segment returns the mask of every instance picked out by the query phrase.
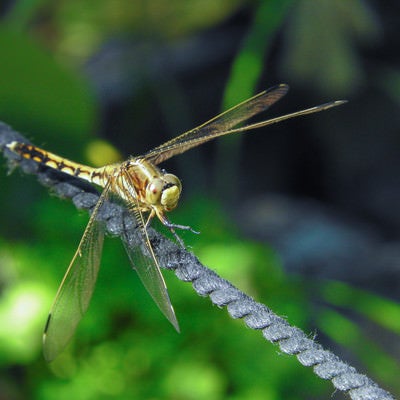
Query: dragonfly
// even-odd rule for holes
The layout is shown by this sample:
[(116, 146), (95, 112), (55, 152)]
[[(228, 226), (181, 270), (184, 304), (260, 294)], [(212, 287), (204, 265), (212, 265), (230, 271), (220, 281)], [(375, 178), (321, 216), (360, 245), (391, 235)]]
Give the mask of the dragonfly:
[(322, 111), (343, 104), (345, 100), (334, 101), (258, 122), (241, 125), (245, 121), (266, 110), (280, 99), (288, 92), (289, 88), (287, 84), (279, 84), (248, 99), (220, 114), (199, 126), (176, 137), (140, 156), (130, 157), (126, 161), (95, 168), (74, 162), (32, 145), (14, 141), (7, 145), (10, 150), (24, 158), (33, 160), (40, 164), (84, 180), (103, 188), (98, 200), (93, 210), (78, 247), (60, 285), (48, 317), (43, 336), (43, 350), (45, 359), (50, 362), (56, 358), (65, 348), (73, 336), (81, 319), (87, 310), (94, 290), (99, 269), (105, 232), (105, 226), (97, 218), (102, 205), (116, 197), (122, 202), (138, 226), (139, 244), (133, 244), (126, 239), (122, 238), (130, 262), (147, 290), (161, 311), (179, 333), (179, 324), (160, 268), (160, 264), (149, 238), (148, 228), (154, 216), (172, 232), (181, 246), (185, 245), (176, 233), (176, 229), (191, 229), (190, 227), (171, 223), (165, 214), (176, 208), (182, 191), (182, 186), (178, 177), (159, 168), (159, 164), (170, 158), (218, 137), (252, 130), (293, 118)]

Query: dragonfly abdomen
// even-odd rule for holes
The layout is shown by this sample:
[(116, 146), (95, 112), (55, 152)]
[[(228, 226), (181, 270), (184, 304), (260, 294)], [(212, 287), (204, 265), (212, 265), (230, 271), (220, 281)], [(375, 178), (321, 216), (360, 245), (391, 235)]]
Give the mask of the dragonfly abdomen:
[(67, 174), (92, 182), (99, 184), (99, 181), (103, 179), (102, 175), (97, 169), (74, 162), (46, 151), (35, 146), (15, 141), (7, 145), (8, 148), (14, 152), (27, 159), (30, 159), (38, 163), (43, 164), (49, 167)]

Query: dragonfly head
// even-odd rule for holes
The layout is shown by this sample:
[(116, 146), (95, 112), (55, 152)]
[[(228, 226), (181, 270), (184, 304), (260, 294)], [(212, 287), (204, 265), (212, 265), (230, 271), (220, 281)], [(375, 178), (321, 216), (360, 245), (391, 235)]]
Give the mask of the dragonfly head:
[(152, 205), (157, 206), (161, 206), (163, 210), (170, 211), (174, 209), (177, 205), (179, 200), (182, 187), (180, 180), (176, 176), (172, 174), (167, 173), (159, 177), (155, 178), (150, 181), (147, 186), (146, 191), (146, 201)]

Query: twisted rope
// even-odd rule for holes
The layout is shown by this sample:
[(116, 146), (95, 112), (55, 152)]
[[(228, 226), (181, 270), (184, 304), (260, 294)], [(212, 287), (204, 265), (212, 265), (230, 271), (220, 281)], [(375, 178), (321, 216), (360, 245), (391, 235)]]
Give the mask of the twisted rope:
[[(272, 343), (277, 343), (281, 351), (286, 354), (295, 355), (302, 365), (312, 367), (315, 374), (323, 379), (329, 379), (337, 390), (347, 392), (351, 399), (358, 400), (378, 400), (395, 399), (392, 395), (379, 387), (376, 383), (366, 376), (357, 372), (355, 368), (343, 362), (340, 358), (311, 339), (302, 331), (274, 313), (265, 305), (258, 303), (212, 271), (200, 263), (194, 255), (179, 247), (154, 230), (149, 228), (149, 236), (156, 254), (160, 261), (160, 266), (174, 271), (179, 280), (191, 282), (195, 291), (202, 296), (209, 296), (213, 304), (227, 308), (228, 312), (233, 319), (242, 318), (249, 328), (262, 331), (264, 338)], [(7, 125), (0, 122), (0, 148), (11, 166), (18, 165), (25, 173), (37, 175), (40, 183), (50, 188), (60, 197), (71, 199), (76, 207), (80, 209), (93, 210), (99, 196), (98, 192), (90, 185), (78, 179), (40, 165), (31, 160), (22, 159), (4, 146), (13, 141), (28, 143), (27, 139), (13, 130)], [(122, 206), (112, 203), (108, 203), (98, 211), (98, 219), (105, 222), (108, 233), (115, 235), (126, 235), (127, 240), (135, 240), (136, 232), (135, 226)]]

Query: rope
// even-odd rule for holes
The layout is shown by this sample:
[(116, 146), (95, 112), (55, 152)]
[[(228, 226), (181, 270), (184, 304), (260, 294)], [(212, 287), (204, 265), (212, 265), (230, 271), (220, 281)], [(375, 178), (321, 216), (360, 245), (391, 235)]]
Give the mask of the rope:
[[(314, 373), (322, 379), (330, 380), (336, 389), (348, 393), (351, 399), (358, 400), (375, 400), (395, 399), (392, 395), (379, 387), (376, 383), (366, 376), (357, 372), (355, 368), (343, 362), (340, 358), (317, 343), (298, 328), (292, 326), (285, 320), (274, 313), (266, 306), (255, 301), (199, 262), (195, 256), (170, 241), (150, 227), (149, 236), (162, 268), (174, 270), (178, 279), (187, 282), (191, 282), (195, 291), (202, 296), (209, 296), (213, 304), (225, 308), (233, 319), (242, 318), (249, 328), (262, 331), (263, 337), (271, 343), (277, 343), (281, 351), (286, 354), (295, 355), (302, 365), (313, 368)], [(13, 141), (29, 143), (26, 138), (14, 131), (7, 125), (0, 122), (0, 148), (11, 167), (18, 165), (25, 173), (37, 175), (40, 183), (52, 189), (59, 197), (71, 199), (75, 206), (80, 209), (93, 210), (99, 196), (98, 192), (90, 185), (78, 179), (40, 165), (31, 160), (22, 159), (4, 146)], [(98, 219), (105, 222), (107, 232), (115, 236), (125, 235), (129, 240), (135, 240), (136, 227), (124, 208), (120, 205), (112, 203), (107, 203), (99, 210)]]

